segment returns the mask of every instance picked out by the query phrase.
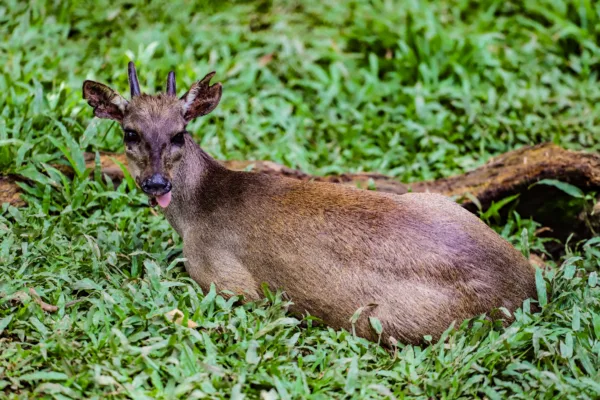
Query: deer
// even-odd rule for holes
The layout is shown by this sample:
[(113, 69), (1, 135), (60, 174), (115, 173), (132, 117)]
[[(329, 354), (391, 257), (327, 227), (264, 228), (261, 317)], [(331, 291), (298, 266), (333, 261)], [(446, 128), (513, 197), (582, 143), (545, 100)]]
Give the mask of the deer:
[[(536, 299), (535, 267), (514, 247), (476, 216), (448, 197), (432, 193), (389, 194), (335, 183), (307, 181), (255, 172), (229, 170), (202, 149), (186, 129), (189, 122), (214, 111), (222, 96), (222, 83), (210, 84), (214, 71), (192, 84), (186, 93), (178, 98), (174, 71), (168, 73), (165, 92), (152, 95), (141, 93), (135, 66), (131, 61), (128, 66), (130, 101), (103, 83), (87, 80), (83, 84), (83, 98), (91, 106), (96, 117), (117, 121), (122, 127), (128, 170), (153, 207), (159, 205), (169, 223), (182, 239), (186, 271), (206, 293), (213, 283), (219, 292), (250, 302), (264, 298), (264, 287), (283, 292), (290, 303), (289, 312), (295, 315), (310, 315), (336, 330), (351, 330), (359, 337), (389, 345), (396, 343), (419, 344), (425, 340), (436, 341), (453, 324), (481, 316), (503, 315), (501, 322), (506, 325), (514, 319), (514, 313), (526, 299)], [(376, 333), (366, 317), (378, 318), (384, 331)], [(363, 310), (358, 320), (350, 320), (357, 310)]]

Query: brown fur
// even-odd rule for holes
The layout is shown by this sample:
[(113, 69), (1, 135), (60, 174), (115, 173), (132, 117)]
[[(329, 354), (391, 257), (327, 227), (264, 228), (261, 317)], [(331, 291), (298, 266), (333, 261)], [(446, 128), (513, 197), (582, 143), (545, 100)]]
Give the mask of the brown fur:
[[(172, 201), (165, 211), (167, 219), (183, 239), (186, 267), (190, 275), (206, 291), (212, 282), (220, 289), (242, 294), (252, 300), (261, 298), (261, 283), (267, 283), (271, 288), (284, 290), (294, 303), (292, 312), (315, 315), (332, 327), (351, 329), (350, 318), (357, 309), (372, 304), (362, 315), (356, 326), (357, 335), (376, 340), (369, 326), (367, 315), (381, 319), (384, 330), (384, 343), (390, 343), (390, 336), (406, 343), (419, 343), (425, 334), (437, 338), (454, 321), (460, 321), (499, 307), (515, 310), (527, 298), (536, 296), (534, 270), (520, 253), (475, 216), (448, 199), (435, 194), (406, 194), (400, 196), (356, 189), (328, 183), (305, 182), (281, 177), (227, 170), (209, 156), (186, 134), (184, 146), (174, 152), (169, 148), (168, 139), (184, 127), (191, 112), (181, 105), (195, 102), (164, 95), (154, 97), (142, 95), (134, 98), (123, 115), (123, 126), (143, 133), (143, 144), (127, 152), (132, 175), (137, 178), (158, 171), (165, 173), (172, 181)], [(201, 108), (216, 96), (206, 82)]]

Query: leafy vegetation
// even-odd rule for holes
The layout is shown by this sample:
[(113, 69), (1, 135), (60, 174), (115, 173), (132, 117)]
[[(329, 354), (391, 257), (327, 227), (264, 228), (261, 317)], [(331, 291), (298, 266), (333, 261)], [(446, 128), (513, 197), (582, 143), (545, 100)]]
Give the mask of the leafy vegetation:
[[(67, 2), (6, 0), (0, 4), (0, 170), (30, 177), (31, 184), (23, 185), (29, 207), (18, 209), (4, 205), (0, 213), (0, 398), (266, 398), (534, 398), (598, 398), (600, 394), (600, 289), (598, 285), (600, 242), (596, 237), (584, 243), (567, 243), (565, 258), (547, 261), (549, 268), (537, 276), (542, 312), (532, 314), (528, 303), (516, 315), (516, 322), (504, 330), (479, 317), (449, 329), (441, 342), (427, 346), (402, 346), (389, 352), (348, 332), (322, 328), (312, 318), (296, 319), (286, 313), (286, 302), (271, 292), (262, 303), (240, 305), (211, 292), (203, 294), (182, 269), (180, 240), (162, 217), (154, 215), (130, 180), (117, 187), (86, 170), (81, 151), (121, 151), (121, 133), (115, 124), (95, 120), (81, 97), (81, 81), (92, 77), (127, 94), (126, 62), (135, 59), (144, 91), (161, 90), (170, 69), (176, 69), (180, 91), (213, 69), (224, 84), (224, 98), (216, 111), (189, 127), (200, 144), (218, 159), (267, 159), (315, 173), (368, 170), (389, 173), (407, 182), (456, 174), (476, 167), (494, 155), (527, 144), (552, 141), (569, 148), (600, 150), (600, 88), (596, 82), (600, 68), (600, 5), (588, 0), (556, 1), (456, 0), (420, 1), (399, 0), (194, 2), (126, 1)], [(498, 210), (519, 200), (508, 199), (481, 216), (523, 252), (543, 253), (543, 240), (534, 235), (539, 225), (512, 212), (507, 222), (496, 218)], [(70, 164), (77, 172), (71, 180), (49, 164)], [(56, 313), (43, 312), (30, 287), (47, 303), (59, 306)], [(555, 182), (547, 183), (580, 197), (585, 194)], [(168, 317), (173, 309), (181, 310), (183, 317)]]

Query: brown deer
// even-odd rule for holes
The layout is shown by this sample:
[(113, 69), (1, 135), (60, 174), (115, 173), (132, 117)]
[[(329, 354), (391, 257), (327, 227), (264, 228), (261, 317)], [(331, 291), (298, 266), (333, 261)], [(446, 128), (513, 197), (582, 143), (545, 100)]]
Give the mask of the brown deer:
[(427, 334), (437, 339), (451, 324), (502, 307), (514, 311), (524, 300), (535, 296), (535, 271), (523, 255), (475, 216), (451, 200), (436, 194), (416, 194), (392, 195), (329, 183), (308, 182), (257, 173), (228, 170), (199, 147), (186, 130), (186, 125), (195, 118), (210, 113), (220, 103), (222, 84), (209, 84), (214, 72), (194, 84), (181, 98), (177, 98), (174, 72), (168, 74), (166, 91), (153, 96), (141, 93), (134, 65), (129, 63), (130, 102), (102, 83), (84, 81), (83, 97), (92, 106), (97, 117), (118, 121), (123, 129), (129, 171), (143, 191), (162, 207), (169, 222), (182, 238), (187, 272), (206, 291), (213, 282), (220, 289), (243, 295), (248, 301), (261, 298), (263, 282), (273, 289), (283, 290), (291, 299), (293, 313), (309, 313), (335, 328), (351, 329), (350, 317), (362, 306), (365, 310), (354, 328), (358, 335), (373, 340), (379, 338), (370, 328), (367, 316), (374, 316), (382, 322), (384, 342), (420, 343)]

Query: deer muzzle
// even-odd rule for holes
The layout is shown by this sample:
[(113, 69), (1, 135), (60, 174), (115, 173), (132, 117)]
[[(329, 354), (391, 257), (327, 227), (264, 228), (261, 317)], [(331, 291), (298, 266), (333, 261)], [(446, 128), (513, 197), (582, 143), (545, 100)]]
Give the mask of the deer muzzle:
[(151, 176), (143, 181), (141, 185), (142, 190), (148, 195), (154, 197), (159, 205), (164, 208), (168, 206), (171, 200), (171, 192), (172, 186), (170, 181), (161, 174), (156, 173)]

